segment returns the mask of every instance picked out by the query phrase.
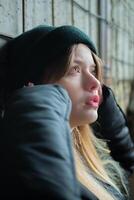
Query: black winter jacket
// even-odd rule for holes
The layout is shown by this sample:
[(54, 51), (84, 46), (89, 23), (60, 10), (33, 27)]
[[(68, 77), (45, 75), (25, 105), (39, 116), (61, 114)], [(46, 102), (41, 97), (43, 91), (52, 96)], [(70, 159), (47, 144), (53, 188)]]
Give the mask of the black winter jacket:
[[(47, 200), (51, 199), (60, 200), (98, 200), (94, 195), (78, 182), (76, 177), (72, 149), (71, 133), (68, 121), (71, 108), (71, 103), (67, 92), (61, 87), (57, 85), (41, 85), (37, 86), (24, 88), (17, 91), (13, 94), (8, 103), (3, 120), (3, 130), (0, 137), (0, 155), (1, 159), (0, 170), (0, 199), (7, 197), (18, 197), (19, 199), (22, 197), (31, 197), (39, 199), (37, 200), (43, 199)], [(124, 198), (118, 194), (114, 189), (110, 188), (114, 194), (118, 196), (118, 199), (123, 200)]]

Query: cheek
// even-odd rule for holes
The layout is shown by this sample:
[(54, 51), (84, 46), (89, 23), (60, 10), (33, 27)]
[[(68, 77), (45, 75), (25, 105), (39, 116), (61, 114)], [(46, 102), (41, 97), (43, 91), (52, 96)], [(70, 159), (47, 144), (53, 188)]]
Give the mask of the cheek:
[(73, 104), (75, 104), (76, 101), (79, 97), (80, 93), (77, 91), (80, 91), (80, 86), (78, 82), (75, 82), (71, 80), (65, 80), (63, 81), (64, 80), (57, 82), (62, 85), (67, 91), (70, 98)]
[(70, 86), (66, 87), (66, 89), (71, 100), (73, 105), (75, 105), (76, 101), (78, 98), (77, 90), (71, 86), (69, 87)]

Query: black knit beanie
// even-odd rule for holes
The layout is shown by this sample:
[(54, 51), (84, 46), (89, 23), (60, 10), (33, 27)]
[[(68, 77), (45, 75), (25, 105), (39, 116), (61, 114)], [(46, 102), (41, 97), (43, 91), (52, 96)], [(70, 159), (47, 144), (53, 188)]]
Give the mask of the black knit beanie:
[(8, 52), (9, 58), (8, 57), (9, 62), (8, 69), (9, 75), (8, 79), (12, 78), (11, 82), (13, 82), (14, 88), (19, 88), (29, 81), (35, 82), (38, 78), (43, 72), (44, 66), (48, 63), (54, 58), (58, 57), (64, 50), (68, 48), (74, 44), (82, 43), (88, 46), (90, 50), (96, 53), (96, 50), (94, 45), (89, 36), (88, 36), (80, 30), (77, 28), (73, 26), (62, 26), (58, 27), (48, 26), (43, 25), (32, 29), (32, 30), (28, 31), (13, 39), (9, 44)]

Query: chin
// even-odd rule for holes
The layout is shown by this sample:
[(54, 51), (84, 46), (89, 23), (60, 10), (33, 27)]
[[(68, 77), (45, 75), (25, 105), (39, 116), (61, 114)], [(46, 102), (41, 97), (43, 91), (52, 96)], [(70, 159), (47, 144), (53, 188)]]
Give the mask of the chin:
[(89, 116), (87, 120), (89, 124), (93, 123), (97, 120), (98, 116), (98, 114), (99, 113), (95, 112), (93, 113)]
[(93, 114), (95, 115), (90, 115), (89, 117), (89, 115), (82, 118), (84, 119), (81, 119), (77, 125), (79, 126), (80, 125), (92, 124), (93, 123), (97, 120), (98, 116), (98, 114)]
[(90, 124), (94, 123), (97, 119), (97, 117), (95, 118), (90, 120), (89, 123)]
[(91, 111), (85, 113), (84, 111), (84, 113), (80, 112), (82, 113), (77, 113), (78, 115), (71, 116), (70, 121), (71, 128), (72, 127), (80, 126), (82, 125), (91, 124), (97, 120), (98, 116), (98, 115), (97, 111), (93, 110), (95, 111), (91, 110), (93, 111), (89, 110)]

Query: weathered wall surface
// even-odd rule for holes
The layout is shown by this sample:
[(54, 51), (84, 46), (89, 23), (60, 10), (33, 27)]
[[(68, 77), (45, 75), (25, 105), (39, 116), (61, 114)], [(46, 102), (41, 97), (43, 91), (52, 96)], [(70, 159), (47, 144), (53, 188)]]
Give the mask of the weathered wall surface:
[(91, 36), (98, 49), (99, 54), (105, 62), (105, 81), (113, 87), (117, 98), (122, 108), (123, 108), (125, 111), (129, 101), (130, 85), (131, 81), (134, 77), (134, 28), (133, 24), (134, 20), (134, 1), (132, 0), (74, 0), (6, 0), (0, 0), (0, 33), (7, 33), (15, 36), (37, 25), (44, 24), (52, 24), (57, 26), (60, 25), (67, 24), (71, 25), (72, 24), (80, 28), (84, 31)]
[[(134, 112), (134, 92), (132, 91), (131, 99), (131, 103), (129, 104), (129, 97), (131, 82), (134, 78), (134, 0), (0, 0), (0, 33), (16, 36), (21, 33), (32, 28), (37, 25), (44, 24), (50, 25), (52, 24), (57, 26), (66, 24), (70, 25), (74, 25), (78, 27), (90, 35), (96, 45), (98, 49), (99, 54), (105, 63), (104, 74), (105, 82), (110, 85), (114, 90), (117, 99), (119, 103), (124, 110), (125, 111), (128, 105), (128, 103)], [(133, 186), (133, 179), (132, 184)]]

